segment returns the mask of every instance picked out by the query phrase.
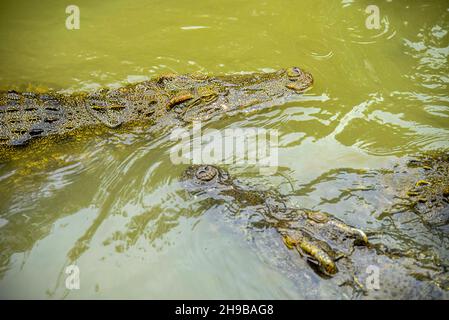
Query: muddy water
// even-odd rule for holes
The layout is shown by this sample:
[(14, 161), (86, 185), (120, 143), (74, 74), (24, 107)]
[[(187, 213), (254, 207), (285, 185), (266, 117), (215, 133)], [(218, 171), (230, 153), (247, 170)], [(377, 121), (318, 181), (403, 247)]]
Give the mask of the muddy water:
[[(418, 219), (402, 220), (388, 210), (388, 202), (378, 206), (353, 191), (364, 184), (363, 175), (368, 170), (380, 169), (419, 151), (449, 146), (449, 34), (449, 7), (446, 1), (302, 1), (220, 1), (149, 1), (77, 1), (80, 11), (80, 30), (66, 30), (65, 4), (58, 1), (16, 1), (0, 2), (0, 87), (67, 90), (91, 90), (104, 86), (115, 87), (166, 72), (188, 73), (198, 71), (214, 74), (270, 71), (294, 65), (302, 66), (314, 75), (315, 85), (301, 100), (251, 114), (240, 115), (205, 125), (220, 130), (228, 128), (262, 128), (279, 130), (279, 167), (274, 175), (260, 176), (257, 166), (227, 165), (228, 170), (250, 183), (271, 187), (291, 196), (291, 205), (326, 211), (357, 227), (384, 232), (387, 236), (372, 239), (406, 250), (412, 247), (432, 248), (442, 257), (447, 259), (448, 233), (429, 231)], [(174, 165), (169, 152), (180, 141), (170, 141), (167, 136), (148, 135), (142, 127), (25, 152), (26, 157), (0, 165), (0, 296), (4, 298), (297, 298), (360, 298), (318, 276), (299, 258), (295, 259), (270, 230), (255, 232), (220, 207), (205, 209), (183, 191), (178, 182), (186, 165)], [(77, 265), (80, 271), (80, 290), (66, 290), (66, 270), (68, 265)], [(380, 10), (380, 29), (367, 29), (365, 8), (374, 3)]]

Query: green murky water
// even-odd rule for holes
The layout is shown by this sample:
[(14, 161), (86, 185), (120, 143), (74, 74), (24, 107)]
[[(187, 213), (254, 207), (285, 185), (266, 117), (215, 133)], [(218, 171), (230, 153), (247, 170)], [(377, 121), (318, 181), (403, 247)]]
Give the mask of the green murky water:
[[(360, 228), (398, 230), (405, 224), (377, 207), (362, 207), (344, 191), (347, 187), (338, 174), (344, 170), (379, 169), (399, 158), (424, 150), (449, 146), (449, 3), (445, 1), (249, 1), (76, 1), (81, 13), (80, 30), (65, 29), (66, 3), (59, 1), (8, 1), (0, 2), (0, 88), (39, 86), (60, 90), (88, 90), (143, 80), (164, 72), (186, 73), (200, 71), (215, 74), (267, 71), (295, 65), (305, 68), (314, 75), (315, 85), (301, 103), (291, 103), (247, 116), (240, 115), (212, 125), (220, 130), (229, 127), (259, 127), (276, 129), (280, 132), (279, 174), (261, 177), (238, 167), (228, 167), (234, 175), (245, 175), (249, 181), (273, 186), (289, 193), (290, 184), (296, 192), (292, 201), (300, 206), (325, 210)], [(351, 298), (305, 268), (298, 271), (308, 281), (296, 284), (278, 262), (282, 255), (271, 255), (256, 246), (253, 234), (221, 212), (204, 212), (179, 189), (178, 178), (186, 166), (174, 166), (168, 157), (173, 144), (166, 136), (150, 140), (143, 130), (136, 130), (53, 147), (49, 162), (41, 166), (34, 159), (0, 166), (0, 297), (5, 298), (277, 298)], [(407, 226), (416, 231), (412, 236), (447, 253), (448, 236), (428, 236), (414, 223)], [(80, 269), (80, 290), (65, 289), (65, 267), (75, 263)], [(380, 7), (381, 29), (367, 29), (365, 8), (371, 3)]]

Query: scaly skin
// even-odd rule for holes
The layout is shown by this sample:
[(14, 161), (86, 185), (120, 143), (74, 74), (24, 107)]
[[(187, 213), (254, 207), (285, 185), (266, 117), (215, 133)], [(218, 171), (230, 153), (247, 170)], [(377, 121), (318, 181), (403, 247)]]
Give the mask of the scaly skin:
[(424, 220), (430, 224), (444, 226), (448, 224), (449, 220), (449, 152), (442, 150), (436, 150), (438, 151), (428, 152), (417, 157), (407, 163), (407, 171), (415, 170), (416, 177), (413, 185), (407, 187), (405, 194), (409, 199), (408, 203), (422, 216)]
[(0, 146), (23, 146), (33, 139), (59, 135), (71, 134), (87, 128), (96, 127), (116, 128), (125, 124), (136, 123), (151, 127), (158, 131), (173, 125), (183, 125), (196, 120), (207, 120), (215, 116), (245, 110), (250, 110), (274, 106), (288, 100), (297, 98), (300, 94), (312, 86), (312, 75), (294, 67), (272, 73), (212, 77), (196, 75), (164, 75), (152, 80), (116, 89), (103, 89), (92, 93), (78, 92), (69, 95), (55, 92), (40, 93), (26, 92), (21, 93), (14, 91), (0, 92)]
[(204, 194), (215, 200), (228, 200), (239, 203), (241, 206), (252, 207), (261, 214), (266, 222), (277, 230), (283, 239), (288, 248), (296, 248), (301, 255), (306, 257), (308, 261), (314, 264), (319, 272), (327, 276), (334, 276), (338, 270), (336, 261), (342, 257), (351, 254), (355, 245), (368, 245), (368, 239), (364, 232), (360, 230), (347, 225), (343, 222), (325, 213), (291, 208), (287, 208), (281, 196), (275, 193), (242, 189), (227, 172), (220, 168), (210, 165), (195, 165), (189, 167), (184, 173), (182, 180), (186, 189), (195, 194)]

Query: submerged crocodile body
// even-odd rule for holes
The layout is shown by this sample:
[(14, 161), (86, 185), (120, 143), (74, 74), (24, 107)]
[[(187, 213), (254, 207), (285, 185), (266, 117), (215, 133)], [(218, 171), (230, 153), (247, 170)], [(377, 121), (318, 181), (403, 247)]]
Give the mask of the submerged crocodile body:
[[(442, 228), (447, 228), (449, 224), (449, 152), (440, 150), (438, 151), (428, 152), (418, 156), (410, 160), (406, 163), (407, 168), (406, 172), (414, 171), (413, 175), (400, 196), (406, 199), (402, 205), (407, 206), (419, 214), (425, 223)], [(399, 171), (397, 167), (396, 171)]]
[(103, 89), (96, 92), (77, 92), (69, 95), (55, 92), (49, 92), (42, 94), (27, 92), (20, 93), (15, 91), (0, 92), (0, 145), (18, 146), (26, 144), (32, 139), (73, 133), (85, 128), (98, 127), (116, 128), (124, 124), (141, 123), (159, 130), (171, 125), (185, 124), (195, 120), (206, 120), (216, 115), (243, 110), (249, 110), (278, 105), (286, 100), (293, 99), (310, 87), (313, 82), (312, 76), (296, 67), (269, 73), (210, 77), (203, 75), (167, 75), (151, 80), (116, 89)]
[(287, 247), (297, 249), (300, 254), (305, 256), (323, 275), (332, 276), (338, 272), (336, 261), (345, 255), (349, 255), (355, 245), (368, 245), (368, 238), (363, 231), (347, 225), (341, 221), (325, 213), (286, 207), (283, 197), (275, 192), (264, 191), (246, 190), (244, 186), (240, 186), (227, 172), (218, 167), (210, 165), (194, 166), (188, 168), (185, 172), (182, 179), (187, 190), (197, 194), (203, 192), (207, 193), (208, 197), (216, 200), (231, 201), (243, 207), (251, 207), (262, 215), (262, 221), (275, 228), (282, 236)]
[[(242, 184), (239, 180), (232, 178), (226, 170), (213, 165), (191, 165), (184, 173), (181, 179), (184, 188), (212, 208), (218, 203), (224, 203), (224, 208), (238, 206), (249, 218), (250, 228), (271, 228), (276, 232), (288, 249), (294, 249), (320, 275), (334, 282), (336, 287), (349, 286), (352, 293), (357, 292), (368, 298), (448, 298), (449, 288), (448, 259), (444, 257), (445, 248), (440, 248), (443, 254), (437, 255), (429, 249), (425, 250), (419, 247), (403, 251), (396, 248), (390, 248), (378, 241), (378, 231), (369, 230), (368, 235), (374, 235), (373, 242), (369, 241), (365, 232), (342, 221), (327, 213), (290, 207), (286, 198), (275, 191), (265, 191)], [(407, 175), (405, 171), (408, 166), (419, 167), (420, 173), (414, 171), (407, 174), (410, 182), (402, 185), (403, 192), (409, 194), (411, 199), (400, 197), (401, 191), (397, 189), (398, 203), (419, 211), (421, 215), (427, 216), (431, 212), (434, 219), (437, 215), (445, 221), (441, 224), (447, 226), (447, 211), (449, 207), (449, 194), (447, 190), (449, 183), (449, 156), (447, 152), (438, 152), (418, 157), (418, 160), (410, 160), (405, 167), (397, 166), (401, 170), (392, 174), (400, 180), (400, 174)], [(382, 280), (381, 287), (370, 290), (370, 277), (371, 272), (378, 272)], [(384, 188), (386, 182), (384, 173), (379, 173), (375, 178)], [(285, 260), (285, 254), (271, 253)], [(289, 273), (301, 272), (289, 266)], [(420, 196), (420, 200), (413, 199)]]

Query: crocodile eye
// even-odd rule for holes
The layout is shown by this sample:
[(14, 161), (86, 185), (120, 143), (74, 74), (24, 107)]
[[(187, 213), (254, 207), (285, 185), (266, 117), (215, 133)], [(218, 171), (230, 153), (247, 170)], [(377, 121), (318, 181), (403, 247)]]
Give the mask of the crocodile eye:
[(321, 212), (317, 211), (307, 211), (306, 213), (309, 219), (310, 219), (318, 223), (326, 223), (329, 219), (329, 217), (325, 214)]
[(207, 165), (199, 167), (195, 174), (196, 178), (202, 181), (209, 181), (216, 177), (218, 173), (218, 170), (214, 167), (210, 165)]
[(292, 80), (296, 79), (297, 78), (303, 74), (303, 72), (297, 67), (292, 67), (288, 69), (287, 70), (287, 76)]

